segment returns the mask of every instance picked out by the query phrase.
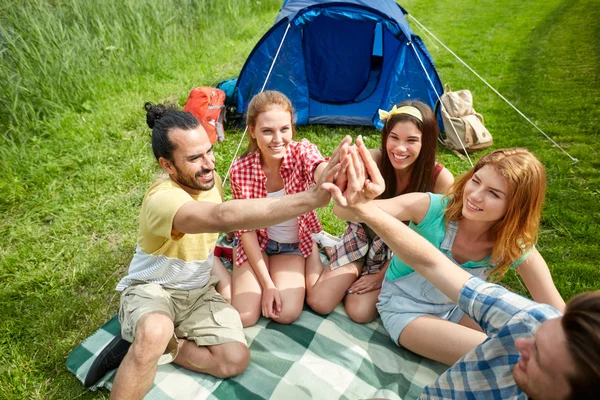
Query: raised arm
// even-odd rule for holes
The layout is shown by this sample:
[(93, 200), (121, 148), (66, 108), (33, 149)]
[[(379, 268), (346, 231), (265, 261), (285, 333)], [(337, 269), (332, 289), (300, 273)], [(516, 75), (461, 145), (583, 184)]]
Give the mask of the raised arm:
[[(372, 202), (388, 214), (401, 221), (411, 221), (417, 224), (420, 223), (425, 216), (429, 208), (430, 202), (430, 196), (426, 193), (419, 193), (415, 192), (395, 197), (390, 199), (380, 200), (375, 200)], [(353, 213), (348, 210), (341, 207), (336, 203), (334, 206), (333, 211), (338, 218), (350, 221), (357, 222)]]
[(331, 159), (323, 169), (318, 182), (311, 190), (300, 193), (273, 198), (233, 200), (218, 204), (208, 202), (192, 201), (185, 204), (178, 210), (173, 221), (173, 228), (180, 232), (192, 234), (196, 233), (223, 232), (234, 230), (256, 229), (274, 225), (281, 222), (297, 217), (314, 209), (327, 205), (330, 200), (330, 193), (321, 187), (323, 183), (334, 181), (340, 168), (340, 152), (343, 147), (347, 147), (351, 139), (349, 136), (342, 140), (332, 155)]
[[(411, 221), (417, 224), (421, 222), (429, 209), (430, 199), (429, 195), (425, 193), (416, 192), (381, 200), (375, 200), (375, 203), (387, 213), (402, 221)], [(365, 171), (371, 178), (376, 172), (382, 181), (377, 182), (375, 186), (379, 186), (379, 193), (372, 193), (368, 198), (374, 198), (383, 192), (385, 183), (382, 178), (378, 167), (381, 157), (381, 151), (377, 149), (367, 149), (362, 139), (359, 135), (356, 142), (356, 148), (359, 153), (363, 161), (368, 160), (369, 164), (365, 164)], [(449, 186), (453, 181), (453, 176), (445, 167), (438, 178), (437, 182), (442, 181), (443, 185)], [(334, 214), (342, 219), (353, 221), (351, 213), (347, 213), (342, 209), (334, 205)]]
[(382, 200), (375, 200), (375, 204), (392, 216), (401, 221), (411, 221), (417, 224), (421, 222), (429, 209), (430, 203), (430, 196), (426, 193), (418, 192), (414, 192), (388, 199)]
[(522, 278), (532, 297), (536, 302), (548, 304), (555, 308), (563, 314), (566, 306), (565, 303), (553, 282), (548, 266), (538, 250), (534, 248), (529, 255), (516, 269)]
[[(344, 192), (334, 185), (330, 184), (323, 185), (331, 192), (338, 208), (349, 210), (358, 221), (367, 223), (393, 251), (395, 255), (422, 275), (450, 299), (456, 302), (460, 291), (471, 275), (453, 263), (430, 243), (399, 220), (392, 217), (367, 197), (364, 190), (365, 171), (355, 151), (344, 156), (342, 169), (347, 171), (348, 184)], [(379, 172), (369, 171), (369, 176), (372, 181), (382, 179)], [(365, 163), (372, 161), (365, 157), (365, 152), (360, 152)], [(380, 176), (373, 176), (374, 172)]]
[(459, 293), (465, 283), (472, 275), (453, 263), (429, 242), (400, 221), (392, 217), (376, 205), (366, 205), (356, 210), (359, 220), (369, 225), (392, 250), (396, 256), (419, 273), (453, 301), (457, 302)]
[(256, 229), (273, 225), (301, 215), (316, 208), (326, 205), (328, 201), (326, 196), (316, 189), (311, 191), (275, 198), (240, 200), (233, 200), (218, 204), (207, 202), (192, 201), (185, 204), (178, 210), (173, 221), (173, 228), (180, 232), (189, 234), (214, 232), (223, 232), (235, 230)]

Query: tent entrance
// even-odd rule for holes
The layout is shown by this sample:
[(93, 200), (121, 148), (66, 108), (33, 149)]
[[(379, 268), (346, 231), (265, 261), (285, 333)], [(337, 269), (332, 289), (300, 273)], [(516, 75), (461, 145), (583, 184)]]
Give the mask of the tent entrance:
[(381, 74), (382, 60), (382, 40), (381, 25), (376, 23), (363, 21), (334, 19), (324, 15), (320, 15), (304, 27), (303, 33), (302, 44), (306, 61), (305, 65), (309, 96), (314, 100), (323, 103), (335, 104), (359, 102), (369, 97), (377, 88)]
[(405, 99), (418, 99), (433, 107), (437, 99), (435, 91), (442, 92), (443, 88), (430, 56), (420, 38), (413, 34), (405, 16), (405, 11), (393, 0), (286, 0), (272, 27), (257, 44), (244, 64), (237, 83), (238, 93), (237, 112), (245, 113), (251, 98), (264, 89), (279, 90), (289, 98), (296, 109), (296, 124), (338, 124), (383, 126), (376, 110), (389, 108)]

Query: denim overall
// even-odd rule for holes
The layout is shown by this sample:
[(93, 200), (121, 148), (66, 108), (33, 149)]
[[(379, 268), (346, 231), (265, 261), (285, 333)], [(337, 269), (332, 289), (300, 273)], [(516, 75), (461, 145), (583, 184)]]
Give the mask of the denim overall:
[[(457, 305), (419, 274), (414, 272), (392, 281), (384, 279), (378, 300), (377, 307), (383, 323), (390, 336), (397, 345), (401, 333), (408, 323), (414, 319), (423, 315), (433, 315), (452, 322), (458, 323), (464, 314)], [(473, 275), (485, 280), (494, 266), (486, 264), (487, 258), (479, 262), (468, 262), (464, 265), (474, 264), (479, 266), (473, 268), (466, 268), (454, 260), (451, 255), (451, 250), (459, 225), (454, 221), (450, 221), (441, 244), (440, 249), (450, 260)]]

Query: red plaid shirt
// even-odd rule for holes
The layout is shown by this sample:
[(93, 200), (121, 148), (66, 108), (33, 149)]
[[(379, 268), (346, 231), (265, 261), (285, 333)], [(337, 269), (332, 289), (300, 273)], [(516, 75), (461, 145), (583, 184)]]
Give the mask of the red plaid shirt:
[[(304, 138), (301, 142), (291, 141), (285, 154), (280, 169), (280, 174), (284, 182), (285, 194), (299, 193), (310, 189), (314, 183), (314, 172), (317, 166), (326, 160), (321, 154), (316, 146)], [(236, 159), (231, 168), (230, 176), (233, 199), (267, 198), (266, 181), (267, 179), (261, 166), (260, 154), (258, 150), (246, 156)], [(312, 242), (311, 233), (319, 233), (323, 228), (314, 210), (298, 217), (299, 240), (299, 249), (304, 257), (308, 257), (312, 250)], [(240, 236), (249, 230), (234, 231), (239, 245), (236, 252), (236, 263), (239, 267), (248, 260)], [(266, 228), (256, 230), (259, 244), (261, 251), (265, 250), (269, 240)]]

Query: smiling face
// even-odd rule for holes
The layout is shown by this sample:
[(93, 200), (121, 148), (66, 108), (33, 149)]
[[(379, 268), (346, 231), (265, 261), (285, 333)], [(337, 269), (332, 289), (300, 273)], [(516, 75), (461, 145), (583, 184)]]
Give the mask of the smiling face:
[(391, 129), (386, 142), (386, 151), (389, 159), (394, 169), (399, 170), (404, 170), (410, 168), (415, 162), (419, 156), (422, 145), (422, 134), (413, 122), (407, 121), (400, 121)]
[(292, 120), (291, 112), (284, 110), (280, 105), (273, 105), (257, 116), (255, 126), (249, 127), (250, 134), (255, 141), (258, 148), (263, 158), (271, 160), (282, 160), (293, 137)]
[(164, 170), (168, 172), (171, 179), (179, 184), (185, 190), (191, 194), (197, 194), (201, 191), (206, 191), (212, 189), (215, 183), (214, 178), (215, 159), (212, 145), (206, 133), (200, 125), (197, 129), (185, 130), (176, 128), (169, 131), (169, 140), (174, 144), (174, 150), (172, 156), (172, 162), (162, 158), (159, 161)]
[(521, 355), (519, 361), (513, 370), (513, 376), (518, 387), (522, 389), (527, 395), (534, 399), (566, 399), (570, 392), (570, 386), (568, 378), (576, 369), (575, 364), (567, 349), (567, 342), (560, 318), (545, 321), (537, 331), (534, 338), (526, 339), (522, 338), (515, 341), (515, 346)]
[(503, 218), (508, 208), (511, 194), (506, 181), (494, 168), (489, 165), (485, 165), (473, 174), (471, 179), (465, 184), (464, 189), (462, 212), (462, 216), (470, 220), (494, 222)]

